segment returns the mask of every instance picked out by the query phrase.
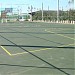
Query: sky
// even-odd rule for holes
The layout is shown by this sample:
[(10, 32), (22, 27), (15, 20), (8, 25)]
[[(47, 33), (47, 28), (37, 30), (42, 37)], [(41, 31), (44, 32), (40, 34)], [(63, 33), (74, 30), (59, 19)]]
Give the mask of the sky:
[[(42, 2), (43, 4), (43, 8), (44, 10), (48, 10), (48, 6), (49, 8), (49, 10), (57, 10), (57, 0), (0, 0), (0, 11), (4, 9), (5, 8), (11, 8), (12, 7), (16, 13), (18, 10), (22, 13), (25, 13), (30, 12), (30, 8), (29, 10), (28, 7), (31, 7), (31, 4), (33, 8), (32, 12), (33, 11), (41, 10), (42, 6)], [(59, 8), (64, 10), (68, 10), (69, 6), (68, 1), (70, 0), (59, 0)]]

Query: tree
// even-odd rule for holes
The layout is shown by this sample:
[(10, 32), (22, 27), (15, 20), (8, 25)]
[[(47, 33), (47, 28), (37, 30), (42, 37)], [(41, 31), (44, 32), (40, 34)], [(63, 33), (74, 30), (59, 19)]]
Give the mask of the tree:
[(69, 13), (69, 20), (72, 21), (70, 20), (75, 21), (75, 10), (71, 10), (70, 8)]

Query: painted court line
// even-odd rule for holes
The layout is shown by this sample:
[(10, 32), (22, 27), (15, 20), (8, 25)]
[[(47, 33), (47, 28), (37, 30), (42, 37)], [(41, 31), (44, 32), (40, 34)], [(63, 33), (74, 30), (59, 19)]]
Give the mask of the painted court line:
[[(0, 46), (9, 56), (12, 56), (24, 54), (28, 53), (29, 52), (24, 52), (12, 54), (5, 48), (2, 46)], [(42, 48), (44, 49), (35, 50), (29, 51), (32, 52), (36, 52), (45, 50), (52, 49), (50, 48)]]
[[(2, 46), (1, 47), (8, 55), (13, 56), (25, 54), (28, 54), (28, 52), (24, 52), (12, 54), (5, 48)], [(54, 48), (41, 48), (43, 49), (34, 50), (28, 51), (31, 52), (38, 52), (47, 50), (52, 49)], [(73, 45), (75, 45), (75, 44), (68, 44), (69, 45), (56, 46), (59, 47), (63, 47)]]
[[(45, 49), (33, 50), (28, 52), (37, 52), (46, 50), (51, 49), (53, 48), (43, 48)], [(29, 53), (27, 52), (24, 52), (20, 53), (12, 54), (12, 56), (24, 54)]]
[(11, 56), (12, 55), (7, 49), (2, 46), (1, 47), (7, 54)]
[(75, 44), (70, 44), (66, 45), (58, 46), (59, 47), (63, 47), (68, 46), (75, 45)]
[(46, 32), (54, 33), (54, 34), (65, 37), (65, 38), (69, 38), (70, 39), (75, 40), (75, 38), (73, 38), (60, 34), (59, 34), (55, 32), (49, 31), (45, 29)]
[[(44, 49), (34, 50), (28, 52), (38, 52), (47, 50), (52, 49), (54, 48), (42, 48)], [(27, 52), (24, 52), (20, 53), (12, 54), (12, 56), (20, 55), (29, 53)], [(59, 47), (63, 47), (73, 45), (75, 45), (75, 44), (70, 44), (66, 45), (58, 46)]]

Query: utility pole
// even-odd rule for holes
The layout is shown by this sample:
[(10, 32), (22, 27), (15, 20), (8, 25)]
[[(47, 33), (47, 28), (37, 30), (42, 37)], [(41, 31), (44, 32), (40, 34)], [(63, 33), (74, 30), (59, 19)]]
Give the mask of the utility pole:
[(72, 0), (72, 3), (73, 7), (72, 7), (74, 11), (74, 0)]
[(19, 20), (19, 5), (17, 9), (18, 15), (18, 22)]
[(57, 0), (57, 22), (59, 22), (59, 0)]
[(30, 16), (32, 22), (32, 10), (33, 8), (31, 4), (31, 10), (30, 8), (31, 12), (31, 15)]
[(43, 2), (42, 4), (42, 23), (43, 21)]
[(47, 12), (48, 16), (47, 14), (47, 20), (49, 20), (49, 5), (48, 7), (48, 14)]
[(32, 21), (32, 8), (33, 10), (32, 4), (29, 8), (28, 6), (28, 10), (30, 13), (30, 21)]
[(48, 7), (48, 13), (49, 11), (49, 5)]
[(69, 22), (71, 22), (71, 18), (70, 11), (72, 9), (71, 6), (71, 2), (72, 4), (71, 0), (69, 0), (68, 3), (69, 7), (68, 12)]

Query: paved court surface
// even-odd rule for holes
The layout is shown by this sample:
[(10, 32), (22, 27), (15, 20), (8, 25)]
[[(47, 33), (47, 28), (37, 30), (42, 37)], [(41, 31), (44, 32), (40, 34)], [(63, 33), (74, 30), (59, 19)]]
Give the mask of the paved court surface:
[(40, 23), (22, 22), (18, 22), (16, 23), (6, 23), (0, 24), (0, 75), (74, 75), (75, 69), (75, 60), (74, 56), (75, 50), (75, 34), (74, 27), (75, 25), (69, 24), (58, 24), (44, 23)]

